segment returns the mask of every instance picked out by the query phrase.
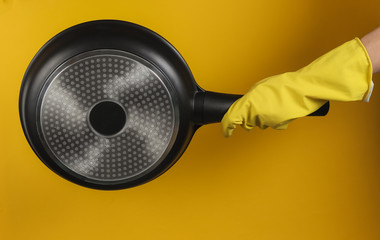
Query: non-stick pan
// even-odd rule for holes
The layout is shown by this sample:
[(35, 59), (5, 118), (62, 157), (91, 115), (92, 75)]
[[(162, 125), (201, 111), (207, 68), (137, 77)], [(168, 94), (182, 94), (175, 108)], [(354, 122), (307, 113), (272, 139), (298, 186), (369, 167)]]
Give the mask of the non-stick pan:
[[(185, 150), (197, 128), (203, 125), (220, 121), (229, 107), (240, 95), (224, 94), (206, 91), (197, 85), (189, 68), (179, 52), (165, 39), (147, 28), (128, 22), (112, 20), (99, 20), (76, 25), (60, 33), (47, 42), (34, 57), (26, 71), (21, 87), (19, 104), (21, 121), (27, 140), (38, 157), (52, 170), (61, 176), (80, 185), (97, 189), (119, 189), (136, 186), (156, 178), (174, 164)], [(328, 113), (328, 103), (312, 114), (322, 116)]]

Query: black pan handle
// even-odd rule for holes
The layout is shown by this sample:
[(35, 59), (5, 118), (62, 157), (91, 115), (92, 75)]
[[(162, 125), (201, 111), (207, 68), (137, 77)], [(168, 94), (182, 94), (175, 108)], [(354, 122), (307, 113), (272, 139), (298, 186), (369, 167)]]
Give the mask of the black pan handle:
[[(221, 121), (224, 115), (232, 104), (243, 95), (228, 94), (220, 93), (205, 91), (201, 91), (196, 93), (194, 103), (194, 118), (196, 123), (202, 125), (219, 122)], [(329, 109), (329, 102), (324, 104), (324, 105), (314, 112), (307, 116), (324, 116), (328, 113)]]

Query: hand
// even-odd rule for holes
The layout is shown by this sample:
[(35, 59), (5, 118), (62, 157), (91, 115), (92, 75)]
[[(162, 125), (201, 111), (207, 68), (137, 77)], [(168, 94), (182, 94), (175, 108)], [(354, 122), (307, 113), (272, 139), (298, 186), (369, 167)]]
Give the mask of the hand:
[(371, 60), (373, 69), (373, 73), (376, 73), (380, 71), (380, 27), (379, 27), (363, 37), (361, 40), (366, 49)]
[(270, 77), (259, 82), (255, 85), (241, 98), (236, 101), (229, 109), (222, 119), (222, 129), (225, 136), (230, 137), (238, 124), (248, 131), (257, 126), (263, 129), (270, 127), (277, 129), (286, 129), (289, 123), (294, 119), (308, 115), (316, 110), (329, 100), (344, 101), (356, 101), (364, 99), (370, 87), (372, 75), (372, 66), (366, 50), (359, 39), (355, 38), (317, 59), (307, 66), (297, 71)]

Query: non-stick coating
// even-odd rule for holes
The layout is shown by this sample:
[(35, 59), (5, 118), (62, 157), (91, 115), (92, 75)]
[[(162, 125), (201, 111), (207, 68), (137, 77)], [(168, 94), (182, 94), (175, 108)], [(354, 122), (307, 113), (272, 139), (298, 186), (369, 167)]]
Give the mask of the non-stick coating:
[(111, 181), (127, 179), (142, 173), (159, 164), (166, 156), (175, 140), (178, 128), (178, 110), (172, 97), (173, 91), (167, 81), (158, 71), (154, 71), (152, 66), (136, 56), (119, 51), (111, 50), (96, 50), (81, 54), (70, 59), (56, 70), (47, 81), (40, 95), (40, 103), (38, 109), (38, 127), (44, 141), (57, 160), (71, 170), (85, 177), (102, 181)]

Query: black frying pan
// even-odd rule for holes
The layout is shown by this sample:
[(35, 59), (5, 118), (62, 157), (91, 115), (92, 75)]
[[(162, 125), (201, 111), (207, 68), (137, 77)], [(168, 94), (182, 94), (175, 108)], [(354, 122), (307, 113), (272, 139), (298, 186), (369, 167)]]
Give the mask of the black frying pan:
[[(240, 95), (223, 94), (205, 91), (197, 85), (188, 66), (177, 50), (165, 39), (148, 29), (132, 23), (112, 20), (103, 20), (83, 23), (72, 27), (56, 35), (43, 46), (32, 60), (25, 74), (21, 88), (19, 105), (21, 122), (28, 142), (41, 160), (53, 171), (72, 182), (95, 189), (119, 189), (131, 187), (150, 181), (164, 172), (175, 163), (185, 150), (197, 128), (203, 125), (220, 121), (229, 107)], [(311, 115), (316, 116), (323, 116), (327, 114), (329, 107), (328, 103)]]

